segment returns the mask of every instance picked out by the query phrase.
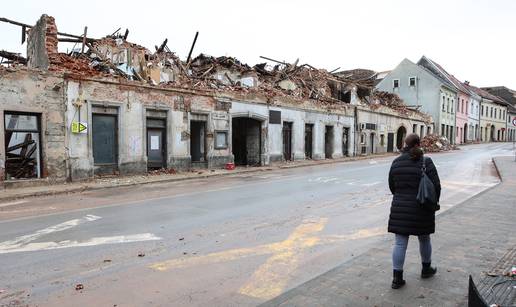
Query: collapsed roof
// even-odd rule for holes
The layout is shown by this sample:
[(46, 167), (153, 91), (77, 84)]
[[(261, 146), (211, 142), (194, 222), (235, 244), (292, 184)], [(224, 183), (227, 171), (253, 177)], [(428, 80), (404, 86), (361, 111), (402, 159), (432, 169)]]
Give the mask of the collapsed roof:
[[(375, 94), (373, 102), (373, 90), (377, 72), (364, 69), (347, 70), (335, 73), (322, 69), (318, 69), (308, 64), (299, 64), (299, 60), (289, 63), (264, 57), (268, 62), (261, 63), (252, 67), (233, 57), (222, 56), (218, 57), (201, 54), (192, 59), (182, 60), (168, 48), (166, 39), (153, 51), (128, 41), (128, 30), (123, 33), (119, 30), (100, 39), (87, 37), (87, 26), (83, 35), (75, 35), (58, 32), (54, 18), (44, 14), (34, 26), (20, 23), (2, 18), (0, 21), (8, 22), (22, 27), (22, 41), (28, 33), (27, 52), (28, 58), (24, 59), (21, 55), (4, 52), (0, 54), (0, 58), (7, 58), (7, 65), (26, 65), (32, 68), (41, 68), (82, 77), (115, 77), (162, 87), (164, 86), (224, 91), (259, 92), (269, 98), (276, 96), (288, 96), (296, 99), (311, 100), (324, 105), (340, 105), (350, 103), (353, 98), (358, 98), (358, 103), (368, 104), (379, 103), (396, 110), (406, 115), (402, 100), (392, 103), (392, 97)], [(76, 43), (70, 53), (59, 53), (57, 46), (58, 42)], [(44, 40), (43, 45), (38, 43), (42, 36)], [(195, 39), (190, 54), (195, 44)]]

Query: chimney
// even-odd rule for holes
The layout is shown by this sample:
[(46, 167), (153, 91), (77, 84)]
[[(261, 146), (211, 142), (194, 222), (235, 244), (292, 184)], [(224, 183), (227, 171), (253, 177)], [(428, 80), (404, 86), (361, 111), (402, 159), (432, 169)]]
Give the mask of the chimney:
[(27, 42), (27, 64), (29, 68), (35, 68), (47, 70), (50, 64), (49, 60), (49, 56), (58, 52), (58, 48), (57, 27), (55, 23), (55, 19), (52, 17), (44, 14), (30, 30)]

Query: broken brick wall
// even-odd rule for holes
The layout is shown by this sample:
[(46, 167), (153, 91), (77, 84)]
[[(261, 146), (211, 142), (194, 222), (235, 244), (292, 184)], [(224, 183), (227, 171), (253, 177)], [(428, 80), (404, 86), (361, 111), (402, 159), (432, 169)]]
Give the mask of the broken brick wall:
[(42, 15), (35, 25), (30, 29), (27, 41), (27, 64), (29, 68), (36, 68), (45, 70), (49, 68), (49, 56), (58, 52), (58, 47), (57, 28), (54, 17)]
[(25, 69), (0, 68), (0, 114), (0, 181), (5, 180), (5, 169), (6, 153), (4, 116), (6, 112), (20, 112), (33, 113), (41, 117), (41, 129), (40, 135), (41, 139), (42, 165), (41, 175), (53, 181), (62, 181), (67, 179), (65, 146), (65, 132), (64, 119), (65, 105), (63, 101), (63, 79), (56, 75), (49, 73), (42, 73), (38, 71), (32, 71)]

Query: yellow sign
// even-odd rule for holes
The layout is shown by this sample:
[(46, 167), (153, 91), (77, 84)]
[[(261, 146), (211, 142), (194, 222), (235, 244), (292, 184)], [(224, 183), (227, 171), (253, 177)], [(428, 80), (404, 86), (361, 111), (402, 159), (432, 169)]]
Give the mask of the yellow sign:
[(87, 125), (86, 123), (78, 122), (72, 122), (72, 133), (87, 133)]

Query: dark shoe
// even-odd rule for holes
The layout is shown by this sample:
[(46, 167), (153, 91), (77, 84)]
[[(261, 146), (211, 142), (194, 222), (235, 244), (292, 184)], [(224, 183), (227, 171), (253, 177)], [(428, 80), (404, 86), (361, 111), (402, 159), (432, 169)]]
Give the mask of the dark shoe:
[(421, 279), (422, 278), (429, 278), (435, 275), (437, 270), (435, 267), (431, 267), (431, 263), (422, 263)]
[(398, 289), (405, 285), (405, 280), (403, 280), (403, 271), (401, 270), (393, 270), (393, 279), (391, 287), (393, 289)]

